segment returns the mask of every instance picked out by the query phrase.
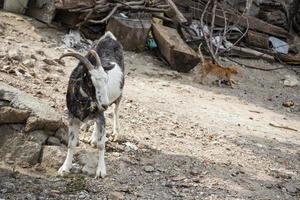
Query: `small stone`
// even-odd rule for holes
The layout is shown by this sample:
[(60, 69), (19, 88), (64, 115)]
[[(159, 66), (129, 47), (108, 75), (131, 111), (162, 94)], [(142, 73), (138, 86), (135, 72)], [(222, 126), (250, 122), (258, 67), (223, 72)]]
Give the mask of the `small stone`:
[(35, 60), (31, 59), (27, 59), (23, 61), (22, 64), (27, 67), (29, 68), (33, 68), (35, 64)]
[(196, 168), (192, 168), (190, 172), (192, 174), (190, 175), (196, 176), (200, 174), (201, 172), (202, 171)]
[(57, 64), (54, 60), (48, 59), (43, 59), (44, 60), (42, 61), (48, 65), (57, 65)]
[(138, 150), (138, 147), (134, 144), (129, 142), (125, 142), (127, 143), (124, 143), (125, 147), (125, 151), (129, 152), (127, 151), (133, 151), (131, 150), (136, 151)]
[(75, 174), (80, 174), (81, 172), (81, 167), (78, 163), (74, 163), (73, 162), (71, 171)]
[(60, 128), (56, 131), (55, 136), (56, 138), (60, 139), (60, 140), (62, 143), (67, 145), (68, 143), (68, 134), (66, 128)]
[(55, 137), (49, 137), (47, 141), (47, 145), (61, 146), (59, 145), (61, 144), (59, 139)]
[(96, 169), (97, 168), (89, 165), (85, 165), (84, 167), (83, 165), (82, 172), (82, 173), (87, 175), (91, 176), (95, 175)]
[(284, 83), (283, 81), (284, 86), (293, 87), (299, 86), (300, 84), (300, 83), (297, 77), (295, 76), (290, 75), (286, 75), (285, 78)]
[(294, 173), (284, 169), (277, 169), (271, 168), (269, 172), (270, 175), (276, 178), (280, 178), (289, 179), (295, 175)]
[(38, 59), (33, 53), (30, 57), (31, 59), (38, 60)]
[(89, 199), (89, 195), (90, 196), (88, 192), (86, 191), (81, 191), (79, 194), (78, 198), (81, 199), (87, 199), (85, 198)]
[(6, 163), (10, 165), (14, 164), (16, 162), (12, 160), (6, 160)]
[(11, 193), (15, 192), (15, 185), (14, 184), (9, 182), (6, 182), (0, 185), (1, 191), (3, 193)]
[(295, 105), (293, 100), (287, 100), (285, 101), (281, 104), (285, 107), (291, 107)]
[(273, 184), (269, 182), (267, 182), (266, 184), (265, 182), (265, 187), (269, 189), (271, 189), (273, 186)]
[(108, 200), (121, 200), (125, 198), (124, 195), (124, 193), (123, 192), (119, 192), (113, 191), (115, 192), (111, 192), (108, 196), (108, 198), (107, 196)]
[(148, 165), (144, 167), (145, 172), (154, 172), (155, 170), (156, 169), (152, 166), (150, 165)]
[(44, 144), (46, 143), (48, 137), (49, 137), (47, 132), (40, 130), (36, 130), (38, 131), (34, 131), (28, 134), (29, 136), (29, 140), (35, 142), (36, 142), (43, 145)]
[(6, 71), (7, 71), (11, 70), (11, 66), (7, 65), (5, 65), (1, 68)]
[(71, 172), (76, 174), (80, 174), (82, 171), (81, 166), (77, 163), (73, 163), (72, 165)]
[(63, 60), (55, 59), (53, 60), (61, 65), (65, 66), (65, 61)]
[(284, 187), (288, 193), (294, 194), (297, 193), (298, 189), (296, 184), (294, 183), (288, 183), (284, 185)]
[(37, 50), (36, 53), (43, 56), (45, 55), (45, 52), (41, 50)]
[(13, 60), (21, 61), (22, 59), (22, 54), (20, 50), (15, 48), (14, 49), (10, 49), (8, 52), (8, 57)]

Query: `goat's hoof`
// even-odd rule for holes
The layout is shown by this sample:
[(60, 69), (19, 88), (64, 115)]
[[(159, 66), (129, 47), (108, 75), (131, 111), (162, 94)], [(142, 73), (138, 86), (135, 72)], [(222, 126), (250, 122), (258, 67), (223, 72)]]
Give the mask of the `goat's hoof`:
[(58, 171), (58, 175), (61, 176), (65, 176), (70, 173), (70, 169), (65, 167), (66, 166), (61, 166)]
[(121, 138), (123, 137), (119, 134), (115, 133), (112, 135), (112, 141), (115, 142), (120, 142), (125, 138)]
[(103, 171), (99, 170), (101, 171), (97, 171), (95, 178), (106, 178), (104, 177), (108, 174), (106, 174), (106, 170), (101, 170)]

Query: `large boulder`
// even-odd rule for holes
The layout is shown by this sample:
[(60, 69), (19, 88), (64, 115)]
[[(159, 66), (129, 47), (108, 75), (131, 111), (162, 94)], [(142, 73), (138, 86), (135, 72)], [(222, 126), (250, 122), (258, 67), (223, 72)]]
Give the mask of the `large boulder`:
[(41, 159), (42, 163), (42, 166), (48, 168), (53, 168), (58, 169), (63, 163), (66, 156), (67, 150), (67, 149), (61, 146), (45, 146), (44, 145)]
[(4, 126), (0, 126), (1, 133), (0, 134), (1, 139), (0, 140), (0, 157), (4, 159), (2, 160), (10, 164), (14, 163), (19, 164), (23, 166), (32, 166), (39, 162), (40, 155), (42, 148), (42, 144), (35, 141), (31, 141), (27, 139), (27, 135), (25, 135), (21, 133), (7, 125), (2, 125)]
[[(62, 120), (60, 115), (52, 108), (45, 103), (38, 99), (30, 95), (15, 88), (4, 83), (0, 83), (0, 102), (9, 102), (9, 107), (6, 106), (1, 108), (2, 112), (0, 112), (0, 121), (2, 120), (3, 122), (7, 121), (9, 123), (14, 123), (25, 122), (26, 117), (26, 122), (25, 131), (30, 132), (36, 130), (49, 130), (54, 132), (58, 129), (63, 126)], [(19, 113), (21, 116), (16, 117)], [(15, 119), (15, 122), (12, 120)]]
[(15, 123), (13, 124), (20, 123), (25, 123), (27, 119), (30, 115), (30, 111), (26, 110), (18, 109), (7, 106), (2, 106), (4, 107), (0, 107), (0, 124), (8, 124)]

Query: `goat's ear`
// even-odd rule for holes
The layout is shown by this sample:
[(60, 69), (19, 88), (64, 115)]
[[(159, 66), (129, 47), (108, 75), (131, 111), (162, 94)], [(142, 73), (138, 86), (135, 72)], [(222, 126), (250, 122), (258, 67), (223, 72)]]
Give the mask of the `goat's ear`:
[(108, 71), (114, 68), (115, 66), (115, 64), (113, 63), (110, 63), (104, 67), (103, 65), (103, 67), (105, 71)]

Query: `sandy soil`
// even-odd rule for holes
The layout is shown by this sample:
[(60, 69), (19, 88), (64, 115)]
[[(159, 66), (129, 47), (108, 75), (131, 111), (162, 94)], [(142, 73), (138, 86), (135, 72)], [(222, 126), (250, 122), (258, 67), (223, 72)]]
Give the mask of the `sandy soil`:
[[(49, 168), (42, 174), (30, 169), (17, 173), (10, 168), (0, 168), (0, 182), (14, 184), (12, 193), (0, 193), (0, 199), (103, 199), (107, 198), (132, 199), (275, 199), (295, 200), (300, 198), (300, 93), (299, 88), (284, 87), (283, 82), (285, 75), (296, 75), (295, 71), (288, 69), (269, 72), (240, 68), (241, 73), (236, 77), (238, 84), (234, 90), (226, 86), (219, 87), (211, 83), (211, 78), (206, 85), (201, 85), (194, 80), (196, 75), (194, 71), (187, 74), (183, 74), (172, 71), (150, 53), (137, 54), (125, 51), (126, 79), (123, 101), (121, 105), (121, 118), (122, 132), (126, 141), (137, 146), (137, 150), (117, 149), (116, 145), (123, 145), (110, 143), (114, 148), (108, 150), (107, 157), (108, 177), (104, 179), (94, 179), (88, 176), (76, 175), (66, 178), (56, 177), (56, 169)], [(0, 23), (4, 31), (0, 32), (0, 58), (10, 49), (19, 48), (25, 58), (37, 58), (34, 68), (28, 68), (16, 63), (7, 63), (3, 61), (0, 66), (3, 70), (7, 65), (14, 69), (21, 68), (33, 76), (10, 74), (1, 69), (0, 80), (45, 100), (63, 116), (65, 107), (64, 101), (68, 76), (76, 64), (76, 60), (66, 59), (66, 66), (45, 64), (42, 59), (56, 59), (68, 49), (62, 46), (61, 38), (64, 33), (28, 18), (0, 12)], [(253, 65), (269, 68), (279, 66), (278, 64), (270, 64), (261, 60), (243, 60)], [(270, 123), (286, 126), (299, 130), (295, 131), (270, 126)], [(294, 100), (295, 106), (288, 108), (281, 105), (287, 100)], [(111, 133), (111, 110), (107, 112), (108, 132)], [(91, 152), (96, 151), (82, 142), (79, 147)]]

